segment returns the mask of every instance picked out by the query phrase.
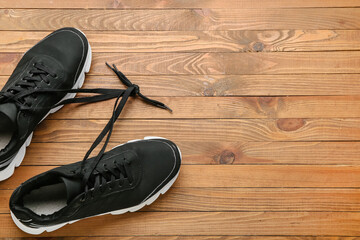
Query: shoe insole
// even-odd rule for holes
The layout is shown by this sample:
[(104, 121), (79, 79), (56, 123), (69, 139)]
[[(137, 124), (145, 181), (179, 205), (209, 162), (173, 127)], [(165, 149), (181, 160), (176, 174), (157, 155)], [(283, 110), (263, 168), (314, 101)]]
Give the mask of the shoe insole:
[(13, 124), (6, 118), (1, 118), (0, 121), (0, 150), (4, 149), (9, 143), (10, 142), (14, 131), (13, 126)]
[(46, 215), (50, 215), (64, 208), (67, 204), (67, 195), (66, 188), (64, 183), (59, 183), (55, 184), (41, 187), (32, 191), (23, 198), (23, 202), (24, 206), (39, 215), (43, 214)]
[(9, 131), (1, 131), (0, 134), (0, 150), (4, 149), (9, 143), (12, 137), (13, 133), (11, 130), (7, 130)]

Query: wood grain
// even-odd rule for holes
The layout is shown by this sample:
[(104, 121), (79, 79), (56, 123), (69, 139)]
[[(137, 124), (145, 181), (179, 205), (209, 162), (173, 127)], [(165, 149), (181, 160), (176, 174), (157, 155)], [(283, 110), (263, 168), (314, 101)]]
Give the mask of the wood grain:
[[(255, 211), (278, 212), (292, 212), (305, 211), (328, 212), (345, 211), (352, 212), (360, 210), (359, 195), (360, 189), (332, 189), (318, 188), (310, 189), (306, 188), (302, 189), (298, 188), (270, 188), (272, 189), (261, 188), (172, 188), (168, 193), (149, 206), (142, 209), (139, 211), (154, 212), (164, 211), (177, 212), (195, 212), (199, 211), (212, 212), (222, 211), (227, 212), (242, 212)], [(0, 190), (0, 213), (9, 213), (8, 203), (13, 190)]]
[[(125, 88), (105, 65), (105, 61), (116, 64), (132, 81), (140, 86), (142, 93), (161, 101), (173, 108), (173, 114), (148, 106), (140, 100), (131, 98), (116, 124), (109, 149), (121, 143), (149, 135), (166, 137), (177, 143), (182, 151), (183, 158), (180, 176), (168, 193), (153, 204), (136, 213), (117, 216), (103, 216), (84, 220), (54, 232), (41, 235), (53, 239), (134, 240), (167, 239), (178, 240), (359, 240), (360, 232), (360, 79), (360, 0), (301, 1), (291, 0), (258, 1), (248, 0), (75, 0), (0, 0), (0, 87), (4, 85), (23, 53), (52, 31), (65, 26), (76, 27), (86, 32), (93, 50), (93, 66), (85, 81), (85, 88)], [(60, 165), (80, 161), (92, 142), (108, 120), (113, 101), (83, 106), (66, 106), (39, 126), (21, 167), (17, 168), (13, 177), (0, 183), (0, 239), (32, 239), (14, 225), (9, 215), (8, 202), (13, 189), (29, 178)]]
[[(216, 188), (221, 187), (232, 188), (236, 187), (251, 188), (322, 188), (360, 188), (360, 183), (359, 175), (360, 173), (360, 166), (331, 166), (321, 165), (323, 166), (314, 165), (310, 166), (306, 165), (260, 165), (256, 166), (238, 165), (182, 165), (178, 180), (175, 182), (174, 187), (185, 188)], [(34, 176), (54, 168), (54, 166), (20, 166), (15, 172), (12, 178), (0, 183), (0, 189), (15, 189), (23, 182)]]
[(301, 2), (294, 0), (286, 0), (264, 1), (260, 3), (250, 0), (227, 0), (229, 1), (214, 0), (210, 1), (206, 0), (197, 0), (175, 1), (168, 0), (164, 1), (140, 0), (104, 0), (100, 1), (94, 0), (80, 0), (75, 2), (68, 0), (55, 0), (51, 1), (43, 0), (29, 0), (24, 2), (20, 0), (15, 0), (10, 2), (5, 0), (0, 0), (0, 6), (4, 8), (68, 8), (91, 9), (95, 8), (124, 9), (165, 9), (169, 8), (173, 9), (194, 8), (228, 8), (233, 9), (256, 8), (254, 9), (263, 8), (295, 8), (314, 7), (318, 8), (323, 7), (356, 7), (360, 6), (360, 2), (357, 0), (344, 0), (340, 1), (332, 0), (324, 2), (325, 1), (320, 1), (302, 0)]
[[(111, 75), (113, 74), (105, 64), (105, 62), (113, 63), (127, 75), (186, 75), (190, 74), (201, 75), (213, 74), (218, 75), (257, 74), (298, 74), (321, 73), (359, 73), (360, 63), (360, 51), (339, 51), (337, 52), (285, 52), (263, 53), (144, 53), (140, 54), (136, 53), (94, 53), (90, 74), (99, 75)], [(16, 66), (17, 62), (21, 59), (22, 55), (18, 53), (0, 53), (0, 75), (10, 75)]]
[(129, 31), (158, 30), (164, 31), (169, 30), (173, 31), (220, 30), (262, 30), (285, 29), (319, 30), (350, 29), (357, 30), (360, 26), (360, 8), (296, 8), (274, 9), (214, 9), (204, 8), (202, 9), (188, 9), (134, 10), (130, 9), (124, 10), (90, 10), (70, 9), (66, 10), (62, 9), (1, 9), (0, 12), (0, 30), (54, 30), (66, 26), (70, 26), (79, 28), (83, 30), (125, 30)]
[[(360, 50), (360, 30), (267, 30), (244, 31), (133, 31), (101, 32), (87, 31), (85, 32), (94, 52), (137, 52), (141, 53), (146, 52), (260, 52), (325, 51), (356, 50)], [(4, 31), (0, 40), (0, 52), (18, 52), (22, 53), (26, 51), (51, 32), (15, 31)]]
[[(221, 120), (215, 119), (194, 119), (182, 120), (178, 119), (166, 120), (130, 120), (122, 119), (115, 124), (115, 129), (112, 135), (111, 141), (116, 142), (122, 142), (134, 139), (141, 139), (145, 136), (159, 136), (178, 141), (241, 141), (261, 142), (267, 141), (360, 141), (360, 118), (336, 119), (305, 119), (297, 118), (295, 119), (225, 119)], [(91, 142), (96, 138), (107, 122), (107, 120), (44, 120), (34, 135), (33, 142)], [(126, 114), (127, 109), (121, 114)]]
[[(287, 96), (291, 95), (310, 96), (316, 95), (320, 96), (339, 95), (359, 95), (360, 91), (360, 74), (297, 74), (295, 75), (190, 75), (180, 76), (176, 75), (158, 76), (136, 76), (128, 75), (129, 79), (141, 87), (141, 92), (148, 96), (170, 96), (174, 97), (193, 96)], [(116, 76), (97, 76), (87, 75), (84, 86), (84, 88), (125, 88)], [(0, 86), (3, 86), (7, 80), (9, 76), (0, 76)], [(104, 73), (111, 74), (107, 69)]]
[[(352, 212), (295, 212), (291, 213), (285, 212), (169, 212), (139, 212), (115, 216), (109, 215), (86, 219), (64, 227), (57, 231), (43, 234), (42, 236), (86, 236), (99, 235), (103, 236), (154, 235), (258, 235), (310, 235), (333, 236), (345, 235), (348, 236), (360, 234), (360, 213)], [(13, 236), (13, 237), (28, 236), (14, 225), (9, 214), (0, 214), (0, 222), (2, 226), (4, 237)]]
[[(160, 101), (171, 107), (174, 113), (170, 114), (162, 109), (156, 108), (139, 99), (130, 99), (127, 106), (129, 109), (123, 118), (140, 119), (175, 119), (180, 118), (184, 119), (209, 118), (226, 118), (230, 119), (243, 118), (345, 118), (353, 118), (360, 117), (360, 96), (315, 97), (309, 96), (307, 97), (204, 97), (200, 98), (196, 97), (157, 97), (156, 100)], [(112, 113), (111, 105), (113, 105), (115, 101), (107, 101), (94, 104), (82, 105), (67, 105), (62, 110), (48, 117), (51, 119), (109, 119)]]
[[(188, 140), (176, 141), (183, 154), (182, 164), (215, 164), (213, 165), (222, 164), (249, 164), (256, 165), (260, 164), (271, 165), (292, 165), (296, 164), (305, 165), (360, 165), (360, 142), (255, 142), (195, 141)], [(90, 143), (37, 143), (33, 142), (27, 149), (27, 153), (22, 165), (56, 165), (69, 164), (82, 159), (90, 146)], [(110, 142), (108, 149), (118, 146), (119, 142)]]

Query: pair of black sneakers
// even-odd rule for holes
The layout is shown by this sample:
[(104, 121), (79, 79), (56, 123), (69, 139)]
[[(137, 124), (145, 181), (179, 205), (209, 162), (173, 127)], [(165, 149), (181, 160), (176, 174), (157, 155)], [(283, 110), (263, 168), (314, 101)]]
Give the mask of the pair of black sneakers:
[[(48, 114), (55, 112), (65, 104), (74, 103), (88, 103), (116, 99), (111, 118), (89, 149), (82, 161), (56, 168), (36, 176), (21, 184), (13, 193), (10, 200), (11, 217), (21, 230), (31, 234), (39, 234), (45, 231), (49, 232), (84, 218), (108, 213), (117, 214), (136, 211), (156, 200), (159, 195), (165, 193), (175, 181), (179, 173), (181, 158), (180, 150), (174, 143), (166, 139), (157, 137), (146, 137), (142, 140), (134, 140), (118, 146), (105, 153), (112, 132), (114, 123), (120, 114), (129, 96), (137, 96), (148, 103), (161, 108), (170, 110), (166, 105), (141, 94), (138, 86), (130, 82), (114, 65), (109, 67), (127, 87), (127, 89), (80, 89), (91, 64), (91, 48), (84, 34), (79, 30), (72, 28), (64, 28), (53, 32), (25, 53), (0, 93), (0, 180), (5, 180), (13, 174), (15, 168), (21, 164), (35, 128)], [(95, 157), (90, 157), (93, 150), (103, 141), (101, 149)], [(90, 96), (74, 98), (78, 92), (94, 94)]]

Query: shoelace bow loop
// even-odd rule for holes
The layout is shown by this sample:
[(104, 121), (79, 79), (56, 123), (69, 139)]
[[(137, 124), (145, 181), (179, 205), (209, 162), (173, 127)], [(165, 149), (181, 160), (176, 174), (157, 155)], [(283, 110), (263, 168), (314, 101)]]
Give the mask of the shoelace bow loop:
[(124, 84), (128, 87), (132, 87), (135, 89), (131, 92), (131, 96), (135, 96), (137, 95), (141, 98), (146, 102), (160, 108), (166, 109), (172, 112), (172, 108), (171, 110), (169, 107), (162, 103), (156, 100), (151, 99), (145, 96), (140, 92), (140, 88), (137, 84), (133, 84), (123, 73), (119, 70), (118, 69), (114, 63), (111, 67), (106, 61), (106, 64), (110, 69), (114, 71), (114, 72), (122, 82)]

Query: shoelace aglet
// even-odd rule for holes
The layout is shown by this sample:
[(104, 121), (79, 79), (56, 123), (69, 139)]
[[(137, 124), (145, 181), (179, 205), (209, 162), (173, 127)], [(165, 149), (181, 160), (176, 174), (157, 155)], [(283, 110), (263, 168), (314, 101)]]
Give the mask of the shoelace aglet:
[(117, 68), (115, 64), (112, 64), (112, 66), (107, 62), (104, 63), (112, 70), (116, 73), (116, 71), (120, 72)]
[(166, 105), (165, 104), (162, 106), (158, 106), (160, 107), (169, 111), (170, 111), (171, 114), (173, 111), (173, 110)]
[(155, 100), (150, 99), (146, 97), (141, 94), (140, 97), (146, 102), (160, 108), (170, 111), (171, 114), (173, 111), (172, 109), (163, 103), (160, 102)]
[(109, 62), (105, 62), (105, 63), (110, 69), (114, 69), (107, 63)]

